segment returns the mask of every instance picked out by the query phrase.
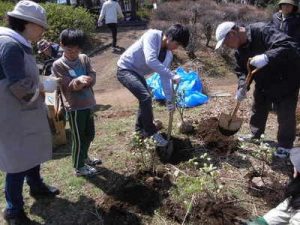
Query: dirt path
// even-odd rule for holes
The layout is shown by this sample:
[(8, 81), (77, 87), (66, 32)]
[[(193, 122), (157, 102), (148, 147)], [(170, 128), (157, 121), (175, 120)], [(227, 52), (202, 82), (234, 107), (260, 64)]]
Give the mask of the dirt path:
[[(112, 109), (116, 108), (125, 108), (130, 105), (136, 101), (134, 97), (120, 84), (116, 78), (116, 71), (117, 67), (116, 65), (120, 55), (112, 52), (111, 48), (107, 48), (107, 49), (99, 53), (91, 58), (92, 64), (95, 69), (97, 73), (97, 82), (94, 88), (96, 99), (98, 104), (104, 105), (108, 104), (112, 106)], [(118, 35), (118, 45), (126, 49), (128, 47), (138, 39), (143, 32), (145, 32), (145, 28), (120, 28)], [(111, 40), (109, 32), (106, 30), (98, 34), (109, 43)]]

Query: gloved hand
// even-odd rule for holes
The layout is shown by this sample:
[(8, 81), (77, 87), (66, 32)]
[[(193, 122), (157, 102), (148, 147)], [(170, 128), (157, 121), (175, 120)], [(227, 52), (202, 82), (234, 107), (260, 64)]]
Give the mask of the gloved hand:
[(269, 60), (266, 54), (259, 54), (261, 55), (257, 55), (253, 57), (250, 61), (250, 64), (255, 67), (257, 68), (261, 68), (268, 64)]
[(166, 108), (167, 106), (168, 111), (170, 111), (170, 112), (175, 110), (175, 103), (174, 105), (171, 101), (167, 101), (166, 104)]
[(181, 78), (180, 76), (176, 74), (176, 76), (175, 74), (172, 78), (172, 82), (175, 84), (178, 84), (180, 82)]
[(239, 88), (236, 94), (236, 97), (235, 98), (239, 101), (244, 101), (242, 100), (246, 99), (247, 92), (247, 88), (246, 87), (243, 87)]

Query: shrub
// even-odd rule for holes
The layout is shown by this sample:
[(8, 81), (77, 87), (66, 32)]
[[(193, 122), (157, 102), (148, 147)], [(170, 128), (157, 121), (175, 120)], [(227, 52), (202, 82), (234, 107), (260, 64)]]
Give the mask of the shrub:
[(213, 39), (215, 30), (218, 24), (224, 21), (229, 20), (244, 24), (260, 21), (268, 21), (271, 17), (271, 11), (269, 10), (258, 9), (257, 7), (247, 5), (230, 3), (224, 4), (218, 4), (214, 1), (208, 0), (180, 0), (182, 1), (171, 2), (167, 2), (160, 5), (157, 10), (155, 10), (151, 18), (150, 26), (159, 29), (165, 29), (167, 25), (170, 25), (176, 23), (181, 23), (188, 26), (191, 32), (191, 36), (190, 43), (187, 49), (190, 52), (194, 52), (201, 47), (201, 45), (209, 46), (210, 41)]
[[(45, 4), (41, 4), (45, 9), (47, 13), (48, 25), (49, 23), (49, 28), (45, 34), (45, 38), (46, 38), (52, 41), (58, 41), (59, 35), (62, 30), (68, 28), (73, 28), (82, 29), (88, 36), (95, 28), (95, 17), (86, 11), (86, 9), (79, 7), (75, 8), (70, 6), (62, 5), (51, 3), (47, 3)], [(5, 25), (5, 19), (6, 12), (12, 10), (14, 6), (14, 4), (6, 1), (2, 2), (1, 0), (0, 5), (0, 19), (1, 17), (0, 24), (1, 26)]]
[(6, 22), (5, 18), (6, 16), (6, 12), (11, 11), (13, 9), (14, 5), (13, 3), (6, 1), (2, 1), (4, 2), (0, 2), (0, 26), (5, 26)]
[(89, 36), (92, 31), (94, 31), (96, 18), (85, 9), (81, 7), (76, 7), (76, 8), (69, 6), (50, 3), (46, 3), (48, 4), (43, 4), (43, 6), (47, 12), (49, 28), (45, 35), (46, 38), (53, 41), (58, 41), (59, 35), (61, 31), (67, 28), (74, 28), (82, 30)]

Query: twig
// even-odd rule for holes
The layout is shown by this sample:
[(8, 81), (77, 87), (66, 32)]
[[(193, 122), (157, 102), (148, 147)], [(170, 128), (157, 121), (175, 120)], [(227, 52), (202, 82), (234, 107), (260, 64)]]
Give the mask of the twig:
[(174, 169), (182, 173), (186, 176), (189, 176), (187, 173), (181, 170), (175, 166), (171, 164), (169, 165), (173, 167), (173, 169)]
[(191, 210), (192, 206), (195, 196), (194, 193), (191, 200), (191, 201), (188, 206), (188, 208), (183, 221), (181, 225), (184, 225), (188, 215), (189, 215), (189, 214)]

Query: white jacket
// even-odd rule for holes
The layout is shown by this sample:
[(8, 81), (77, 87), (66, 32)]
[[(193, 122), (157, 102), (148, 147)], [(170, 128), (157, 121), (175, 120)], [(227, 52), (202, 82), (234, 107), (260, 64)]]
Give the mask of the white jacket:
[(103, 4), (100, 15), (98, 21), (103, 21), (101, 20), (105, 19), (105, 24), (113, 23), (117, 23), (118, 18), (124, 18), (124, 16), (121, 9), (120, 4), (119, 6), (118, 2), (112, 0), (108, 0)]

